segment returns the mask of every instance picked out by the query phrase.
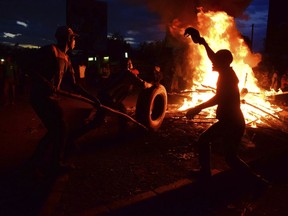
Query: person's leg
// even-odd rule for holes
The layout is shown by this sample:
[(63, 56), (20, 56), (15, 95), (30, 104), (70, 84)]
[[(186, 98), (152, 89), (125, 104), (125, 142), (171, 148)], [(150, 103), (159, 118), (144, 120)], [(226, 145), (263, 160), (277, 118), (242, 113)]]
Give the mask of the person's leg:
[(238, 179), (241, 179), (242, 184), (246, 185), (247, 187), (251, 189), (251, 195), (250, 199), (253, 200), (259, 198), (264, 191), (268, 188), (270, 184), (269, 181), (264, 178), (253, 170), (245, 161), (240, 158), (239, 157), (236, 152), (239, 144), (239, 140), (232, 139), (232, 137), (229, 138), (225, 141), (225, 145), (230, 145), (230, 146), (226, 148), (225, 156), (226, 162), (236, 173), (235, 173), (238, 177)]
[(47, 101), (40, 98), (31, 98), (31, 105), (38, 117), (39, 117), (46, 128), (47, 129), (47, 133), (42, 137), (38, 143), (34, 152), (31, 157), (28, 161), (29, 167), (33, 167), (36, 168), (41, 166), (43, 162), (45, 155), (49, 149), (50, 144), (51, 146), (51, 142), (53, 139), (53, 134), (49, 128), (48, 120), (50, 116), (47, 116), (48, 113), (46, 109), (48, 105)]
[[(36, 97), (31, 100), (31, 104), (33, 108), (45, 126), (48, 132), (47, 135), (43, 141), (39, 143), (37, 148), (34, 154), (33, 158), (37, 158), (39, 160), (45, 160), (45, 163), (47, 163), (47, 166), (57, 167), (62, 160), (64, 160), (64, 154), (66, 146), (67, 138), (68, 134), (66, 124), (63, 118), (63, 111), (60, 105), (59, 106), (59, 101), (47, 98)], [(48, 159), (42, 157), (44, 154), (48, 155)]]
[(211, 173), (211, 144), (209, 139), (207, 139), (209, 134), (203, 133), (200, 138), (197, 144), (198, 144), (199, 152), (199, 162), (201, 171), (210, 175)]
[(201, 134), (199, 139), (197, 143), (198, 150), (199, 152), (199, 159), (200, 169), (201, 173), (205, 176), (211, 176), (211, 144), (214, 139), (215, 139), (217, 135), (221, 125), (217, 122)]
[(238, 170), (241, 172), (246, 172), (246, 173), (250, 172), (250, 169), (247, 163), (240, 158), (239, 158), (238, 154), (238, 150), (240, 143), (241, 145), (241, 140), (245, 130), (245, 125), (243, 124), (236, 124), (238, 123), (232, 124), (233, 123), (229, 124), (225, 124), (223, 128), (223, 138), (224, 154), (226, 163), (233, 169)]
[(52, 168), (57, 168), (62, 165), (66, 164), (67, 159), (68, 133), (69, 133), (64, 116), (63, 110), (61, 106), (57, 100), (51, 100), (48, 104), (48, 105), (50, 112), (49, 116), (50, 115), (49, 119), (46, 119), (46, 123), (48, 131), (50, 131), (52, 135), (51, 134), (52, 141), (51, 158), (51, 162)]
[[(249, 165), (237, 155), (235, 151), (233, 149), (232, 151), (230, 150), (226, 151), (228, 150), (226, 148), (225, 155), (225, 160), (229, 167), (233, 168), (232, 169), (240, 171), (241, 173), (245, 173), (247, 174), (251, 172)], [(227, 143), (229, 145), (236, 145), (231, 143), (236, 142), (230, 140), (229, 144)]]
[(245, 128), (237, 126), (229, 125), (225, 133), (224, 132), (225, 136), (223, 137), (224, 147), (225, 153), (224, 151), (226, 163), (234, 170), (238, 172), (238, 173), (244, 181), (244, 179), (248, 180), (248, 182), (252, 187), (257, 187), (257, 185), (260, 185), (260, 187), (267, 187), (269, 183), (269, 182), (258, 174), (243, 160), (237, 154), (239, 146), (241, 143), (241, 139), (243, 135), (244, 131)]

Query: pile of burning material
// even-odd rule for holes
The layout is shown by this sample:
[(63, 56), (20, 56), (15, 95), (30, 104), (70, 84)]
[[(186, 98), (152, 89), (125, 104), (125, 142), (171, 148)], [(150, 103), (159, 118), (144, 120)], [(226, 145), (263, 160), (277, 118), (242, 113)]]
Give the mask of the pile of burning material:
[(273, 90), (272, 90), (268, 92), (267, 93), (267, 99), (271, 101), (272, 103), (282, 106), (288, 106), (288, 91), (284, 91), (284, 93), (279, 87), (279, 90), (277, 92)]
[[(239, 79), (239, 89), (241, 89), (241, 108), (244, 114), (247, 125), (253, 127), (262, 126), (266, 126), (281, 130), (288, 131), (287, 124), (287, 120), (285, 116), (287, 112), (279, 106), (271, 103), (269, 92), (258, 87), (258, 82), (254, 75), (253, 68), (256, 67), (261, 60), (261, 55), (252, 53), (237, 29), (233, 18), (229, 16), (224, 12), (206, 12), (200, 11), (197, 16), (199, 25), (196, 27), (204, 38), (210, 44), (213, 50), (226, 49), (230, 50), (234, 58), (232, 65)], [(176, 110), (168, 110), (168, 113), (175, 113), (174, 118), (182, 118), (185, 114), (185, 110), (211, 98), (214, 94), (218, 73), (212, 72), (212, 65), (205, 52), (203, 47), (195, 45), (192, 41), (187, 39), (187, 46), (189, 46), (188, 59), (189, 65), (192, 75), (192, 88), (176, 94), (184, 97), (182, 105)], [(215, 119), (215, 107), (204, 109), (193, 121), (208, 121), (210, 122)], [(174, 25), (171, 29), (176, 36), (178, 30), (178, 36), (183, 35), (184, 29)]]
[[(269, 100), (265, 100), (265, 95), (252, 93), (248, 92), (245, 96), (241, 101), (241, 108), (244, 114), (246, 125), (250, 127), (269, 127), (283, 131), (288, 133), (288, 109), (285, 110), (285, 107), (281, 108), (277, 105), (270, 103)], [(201, 90), (192, 92), (188, 91), (190, 95), (190, 99), (185, 98), (182, 106), (177, 104), (173, 104), (168, 106), (167, 115), (175, 119), (179, 119), (196, 123), (214, 123), (218, 120), (215, 117), (215, 111), (216, 107), (207, 108), (203, 110), (191, 120), (187, 120), (185, 116), (187, 108), (194, 106), (188, 104), (192, 104), (193, 99), (197, 98), (197, 99), (200, 104), (202, 100), (198, 98), (206, 98), (208, 94), (212, 97), (207, 88), (207, 92), (206, 93), (203, 89)], [(184, 97), (188, 93), (185, 91), (181, 93), (177, 93), (177, 97), (182, 94)]]

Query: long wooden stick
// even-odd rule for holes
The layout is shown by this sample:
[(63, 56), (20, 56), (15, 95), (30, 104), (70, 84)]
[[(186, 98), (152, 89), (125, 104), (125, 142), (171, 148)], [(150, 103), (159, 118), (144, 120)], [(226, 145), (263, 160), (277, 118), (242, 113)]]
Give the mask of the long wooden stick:
[(246, 104), (252, 107), (257, 109), (266, 114), (269, 115), (274, 118), (280, 121), (282, 121), (280, 118), (262, 109), (250, 103), (245, 100), (241, 100), (242, 103), (245, 104)]
[(76, 99), (86, 102), (90, 104), (95, 107), (99, 107), (107, 110), (118, 115), (119, 115), (123, 116), (146, 130), (148, 130), (148, 128), (144, 125), (140, 123), (134, 119), (130, 116), (124, 113), (109, 107), (104, 105), (100, 103), (100, 105), (92, 100), (89, 99), (80, 95), (76, 94), (61, 90), (58, 90), (57, 93), (59, 93), (61, 95)]

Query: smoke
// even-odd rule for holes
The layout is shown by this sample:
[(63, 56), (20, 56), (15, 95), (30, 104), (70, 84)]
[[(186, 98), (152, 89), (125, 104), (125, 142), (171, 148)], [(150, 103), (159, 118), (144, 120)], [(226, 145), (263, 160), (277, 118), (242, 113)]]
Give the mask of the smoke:
[(146, 5), (152, 11), (158, 14), (161, 18), (164, 24), (169, 25), (172, 21), (176, 19), (183, 23), (183, 25), (190, 25), (194, 23), (196, 19), (197, 12), (198, 12), (197, 8), (202, 7), (204, 12), (207, 11), (224, 11), (229, 15), (236, 18), (237, 17), (242, 16), (244, 11), (248, 7), (252, 0), (181, 0), (183, 1), (175, 0), (164, 0), (166, 1), (160, 0), (122, 0), (122, 1), (131, 5)]
[[(167, 47), (173, 47), (174, 63), (176, 77), (181, 77), (187, 85), (191, 85), (191, 80), (193, 80), (193, 71), (195, 67), (192, 65), (195, 58), (191, 60), (190, 55), (195, 51), (187, 46), (187, 39), (183, 38), (184, 29), (190, 26), (198, 26), (197, 15), (200, 10), (205, 13), (211, 11), (219, 12), (218, 11), (226, 12), (231, 17), (237, 18), (238, 17), (243, 16), (245, 9), (248, 7), (252, 0), (180, 0), (182, 1), (176, 0), (121, 0), (124, 2), (131, 5), (146, 5), (149, 10), (159, 15), (161, 21), (166, 27), (166, 37), (165, 39)], [(174, 83), (174, 79), (173, 77), (172, 83)]]
[(180, 0), (182, 1), (176, 0), (121, 0), (122, 2), (131, 5), (146, 5), (149, 10), (159, 15), (163, 26), (166, 26), (166, 41), (168, 46), (182, 46), (181, 38), (179, 42), (180, 35), (174, 35), (177, 30), (173, 32), (173, 27), (180, 29), (184, 29), (189, 26), (197, 26), (197, 15), (200, 7), (203, 12), (214, 11), (224, 11), (230, 16), (235, 18), (244, 16), (244, 10), (248, 7), (252, 0)]

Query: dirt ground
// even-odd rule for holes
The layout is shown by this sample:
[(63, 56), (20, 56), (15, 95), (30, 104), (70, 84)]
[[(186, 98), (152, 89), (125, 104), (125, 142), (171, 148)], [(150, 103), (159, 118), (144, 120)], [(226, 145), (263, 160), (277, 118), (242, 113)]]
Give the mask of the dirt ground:
[[(141, 194), (164, 185), (168, 185), (182, 179), (188, 178), (190, 170), (197, 167), (197, 152), (195, 148), (195, 143), (200, 134), (216, 120), (211, 119), (203, 122), (191, 121), (182, 118), (182, 113), (168, 112), (161, 127), (157, 132), (149, 133), (131, 123), (128, 131), (123, 134), (117, 134), (117, 116), (109, 115), (105, 124), (100, 127), (90, 131), (75, 142), (76, 147), (71, 154), (70, 160), (78, 167), (62, 179), (61, 189), (57, 188), (58, 196), (49, 207), (53, 215), (79, 215), (87, 210)], [(1, 169), (2, 177), (8, 171), (15, 168), (29, 157), (33, 153), (38, 140), (45, 134), (45, 129), (25, 99), (17, 104), (18, 106), (1, 108), (1, 127), (0, 131), (2, 143), (1, 160)], [(243, 143), (238, 153), (246, 162), (252, 162), (258, 159), (268, 163), (270, 155), (277, 155), (283, 153), (283, 149), (287, 149), (287, 134), (276, 128), (265, 127), (261, 128), (247, 128), (247, 132), (243, 138)], [(21, 207), (25, 209), (29, 205), (35, 212), (47, 208), (47, 199), (53, 188), (53, 184), (46, 185), (46, 190), (35, 187), (37, 182), (29, 182), (28, 187), (23, 179), (17, 189), (13, 186), (14, 194), (6, 189), (0, 198), (9, 201), (7, 206), (17, 203), (22, 203)], [(213, 169), (221, 172), (228, 169), (221, 156), (221, 146), (214, 146), (212, 159)], [(238, 204), (231, 207), (226, 203), (218, 206), (214, 211), (223, 216), (228, 212), (232, 215), (238, 215), (243, 210), (242, 199)], [(278, 181), (276, 176), (283, 171), (268, 166), (268, 172), (256, 164), (251, 163), (259, 172), (264, 174), (269, 178)], [(78, 116), (87, 115), (87, 107), (77, 104), (81, 109), (76, 112)], [(130, 112), (133, 116), (133, 104), (126, 105), (131, 108)], [(28, 200), (38, 194), (38, 204), (35, 199)], [(168, 110), (174, 110), (175, 106), (171, 103)], [(29, 196), (23, 192), (29, 190)], [(245, 200), (246, 195), (240, 197)], [(72, 110), (69, 115), (74, 115)], [(7, 185), (11, 186), (11, 182)]]

